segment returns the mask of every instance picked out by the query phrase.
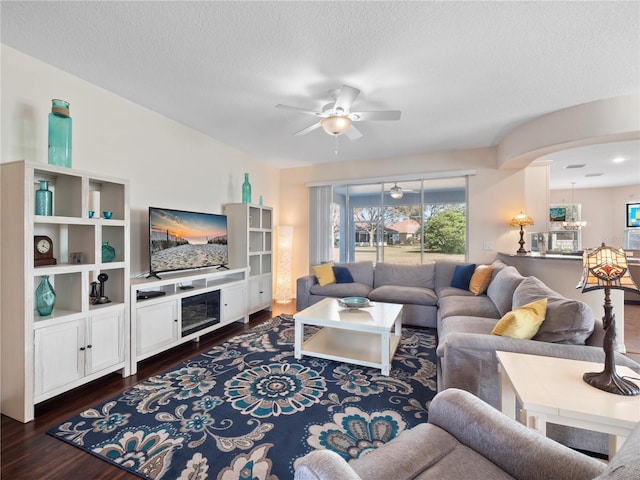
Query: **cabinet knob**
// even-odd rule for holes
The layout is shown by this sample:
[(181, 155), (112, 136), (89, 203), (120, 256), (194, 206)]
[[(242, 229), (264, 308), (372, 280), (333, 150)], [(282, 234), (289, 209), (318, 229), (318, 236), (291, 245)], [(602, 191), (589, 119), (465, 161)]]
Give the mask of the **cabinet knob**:
[(87, 346), (88, 349), (92, 348), (92, 345), (90, 344), (88, 345)]
[(80, 351), (84, 351), (85, 349), (85, 347), (80, 347)]
[(174, 322), (178, 322), (178, 321), (177, 317), (175, 320), (174, 318)]

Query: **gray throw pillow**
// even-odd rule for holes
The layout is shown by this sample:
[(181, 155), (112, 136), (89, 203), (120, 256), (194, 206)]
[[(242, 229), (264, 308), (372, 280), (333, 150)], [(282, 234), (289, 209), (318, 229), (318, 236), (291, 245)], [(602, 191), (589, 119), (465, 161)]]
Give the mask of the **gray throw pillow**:
[(492, 280), (487, 290), (487, 296), (492, 300), (501, 316), (512, 310), (513, 295), (516, 288), (524, 279), (514, 266), (508, 266), (501, 269)]
[(532, 276), (523, 280), (516, 289), (513, 296), (513, 309), (543, 298), (547, 298), (547, 307), (544, 321), (533, 340), (555, 343), (583, 345), (594, 329), (594, 322), (592, 310), (583, 302), (567, 298), (551, 289), (536, 277)]

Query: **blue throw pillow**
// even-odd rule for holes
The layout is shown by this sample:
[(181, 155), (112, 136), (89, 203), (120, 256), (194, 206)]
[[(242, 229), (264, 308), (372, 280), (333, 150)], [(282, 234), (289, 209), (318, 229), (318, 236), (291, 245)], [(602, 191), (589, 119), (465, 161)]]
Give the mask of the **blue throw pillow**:
[(344, 267), (337, 266), (333, 266), (334, 275), (336, 279), (336, 283), (353, 283), (354, 280), (348, 268)]
[(469, 285), (472, 277), (475, 270), (476, 264), (471, 264), (467, 265), (456, 265), (454, 273), (452, 280), (451, 286), (457, 288), (465, 290), (469, 290)]

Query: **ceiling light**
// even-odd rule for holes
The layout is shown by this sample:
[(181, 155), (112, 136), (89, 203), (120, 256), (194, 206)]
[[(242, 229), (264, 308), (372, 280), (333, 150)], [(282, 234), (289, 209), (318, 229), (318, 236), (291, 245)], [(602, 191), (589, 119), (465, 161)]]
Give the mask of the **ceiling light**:
[(393, 186), (390, 190), (390, 196), (394, 199), (401, 199), (403, 196), (403, 192), (402, 188), (397, 185), (395, 182), (394, 187)]
[(617, 157), (613, 159), (613, 163), (623, 163), (625, 160), (625, 158), (621, 157)]
[(352, 122), (350, 118), (346, 116), (342, 116), (334, 115), (325, 118), (320, 122), (325, 132), (331, 135), (340, 135), (346, 132), (350, 126)]
[(585, 164), (573, 164), (563, 167), (566, 169), (576, 169), (583, 168), (587, 165)]
[(598, 177), (604, 175), (604, 173), (588, 173), (590, 174), (586, 174), (585, 177)]

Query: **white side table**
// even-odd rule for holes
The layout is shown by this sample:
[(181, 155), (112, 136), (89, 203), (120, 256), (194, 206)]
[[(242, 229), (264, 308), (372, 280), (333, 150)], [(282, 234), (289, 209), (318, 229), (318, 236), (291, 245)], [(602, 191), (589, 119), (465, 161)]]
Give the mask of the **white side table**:
[[(557, 358), (497, 351), (501, 381), (501, 411), (512, 418), (516, 418), (516, 396), (522, 405), (521, 421), (528, 427), (546, 436), (546, 424), (551, 423), (582, 428), (609, 434), (609, 458), (613, 457), (633, 428), (640, 420), (640, 396), (626, 396), (609, 393), (590, 386), (581, 379), (584, 372), (600, 372), (603, 368), (603, 364)], [(616, 370), (620, 376), (638, 377), (639, 375), (627, 367), (618, 366)]]

